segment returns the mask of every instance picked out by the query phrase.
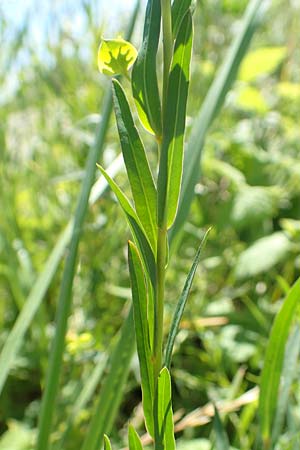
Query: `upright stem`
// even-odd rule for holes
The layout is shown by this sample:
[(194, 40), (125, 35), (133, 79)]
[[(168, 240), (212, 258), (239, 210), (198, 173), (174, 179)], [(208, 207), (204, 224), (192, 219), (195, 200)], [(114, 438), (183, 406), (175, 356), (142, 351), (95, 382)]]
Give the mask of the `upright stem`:
[(169, 72), (170, 67), (172, 58), (173, 48), (172, 28), (171, 11), (171, 0), (161, 0), (162, 21), (163, 35), (163, 112), (165, 109), (167, 95), (167, 91)]

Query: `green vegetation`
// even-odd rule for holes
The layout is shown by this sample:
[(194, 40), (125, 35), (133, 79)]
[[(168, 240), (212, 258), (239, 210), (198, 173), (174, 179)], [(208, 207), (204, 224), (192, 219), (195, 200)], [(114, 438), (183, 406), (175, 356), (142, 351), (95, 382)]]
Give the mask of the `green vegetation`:
[[(4, 46), (0, 72), (3, 88), (0, 134), (1, 150), (0, 291), (3, 299), (0, 305), (0, 450), (92, 450), (118, 448), (176, 450), (236, 449), (293, 450), (299, 449), (299, 364), (300, 338), (298, 319), (299, 296), (300, 179), (298, 110), (300, 93), (299, 58), (295, 37), (297, 32), (297, 4), (286, 7), (285, 2), (235, 1), (192, 2), (188, 0), (149, 0), (147, 6), (137, 4), (129, 16), (119, 21), (122, 38), (97, 23), (92, 1), (77, 4), (85, 27), (86, 39), (59, 25), (56, 40), (45, 39), (40, 57), (31, 41), (29, 22), (13, 33), (10, 22), (0, 10)], [(118, 76), (111, 82), (106, 75)]]

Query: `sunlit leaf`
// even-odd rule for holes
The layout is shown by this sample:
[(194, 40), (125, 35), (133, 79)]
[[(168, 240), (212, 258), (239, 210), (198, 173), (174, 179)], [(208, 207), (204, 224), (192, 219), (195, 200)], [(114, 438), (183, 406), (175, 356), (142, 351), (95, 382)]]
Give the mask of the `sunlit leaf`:
[(158, 86), (156, 68), (156, 56), (159, 42), (161, 15), (161, 11), (160, 0), (148, 0), (145, 21), (142, 45), (132, 72), (132, 89), (138, 112), (142, 125), (151, 133), (161, 136), (162, 128), (161, 111), (160, 96)]
[(295, 317), (295, 313), (300, 303), (300, 278), (294, 285), (293, 285), (284, 301), (282, 306), (275, 319), (271, 332), (267, 348), (263, 370), (261, 375), (260, 388), (259, 411), (261, 430), (266, 449), (270, 443), (271, 435), (271, 429), (275, 413), (278, 400), (278, 392), (284, 357), (285, 348), (290, 330), (291, 323)]
[(132, 425), (129, 425), (128, 434), (129, 446), (129, 450), (143, 450), (143, 448), (139, 437)]
[(137, 57), (137, 51), (133, 45), (123, 39), (120, 38), (116, 39), (102, 39), (98, 51), (98, 67), (100, 72), (104, 74), (113, 76), (114, 75), (122, 74), (126, 76), (128, 71), (134, 63)]
[(191, 6), (192, 0), (174, 0), (172, 4), (172, 28), (173, 38), (175, 39), (177, 35), (180, 28), (181, 23), (186, 13)]
[(162, 223), (164, 214), (167, 214), (167, 225), (169, 229), (175, 220), (181, 183), (183, 158), (183, 149), (186, 113), (186, 107), (188, 92), (190, 73), (190, 65), (193, 33), (191, 13), (188, 11), (181, 23), (175, 44), (174, 53), (169, 78), (167, 94), (167, 99), (164, 123), (163, 138), (158, 179), (158, 222)]
[(157, 390), (155, 400), (155, 409), (156, 415), (155, 419), (156, 421), (154, 425), (155, 427), (155, 442), (158, 449), (165, 450), (175, 450), (175, 444), (174, 431), (172, 407), (171, 398), (171, 380), (170, 375), (168, 370), (165, 366), (161, 371), (158, 378), (157, 386)]
[(112, 450), (111, 444), (109, 439), (107, 435), (104, 435), (104, 450)]

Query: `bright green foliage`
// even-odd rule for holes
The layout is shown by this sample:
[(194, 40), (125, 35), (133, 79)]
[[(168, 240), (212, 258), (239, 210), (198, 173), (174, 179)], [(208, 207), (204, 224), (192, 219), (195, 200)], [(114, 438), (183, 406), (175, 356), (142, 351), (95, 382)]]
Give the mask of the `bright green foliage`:
[(260, 386), (260, 395), (259, 410), (261, 429), (263, 440), (267, 449), (270, 444), (271, 434), (271, 429), (278, 400), (278, 392), (283, 363), (285, 348), (291, 325), (300, 302), (300, 279), (291, 288), (280, 310), (275, 319), (271, 332), (266, 352), (264, 367), (262, 372)]
[(142, 384), (143, 406), (146, 424), (149, 432), (151, 436), (154, 436), (153, 415), (154, 384), (153, 381), (153, 367), (151, 361), (151, 348), (149, 332), (148, 317), (148, 306), (147, 291), (144, 276), (142, 263), (137, 250), (133, 243), (129, 242), (128, 254), (129, 256), (129, 266), (132, 291), (132, 296), (134, 311), (134, 316), (136, 336), (137, 347), (139, 359)]
[(100, 72), (104, 74), (113, 76), (121, 74), (127, 76), (127, 71), (131, 68), (135, 61), (137, 56), (137, 51), (134, 46), (130, 43), (120, 38), (108, 40), (102, 39), (98, 52), (98, 67)]
[(130, 450), (143, 450), (143, 448), (139, 437), (137, 433), (132, 425), (129, 425), (128, 433), (129, 449)]
[(109, 439), (107, 435), (104, 435), (104, 450), (112, 450), (111, 444)]
[(161, 371), (158, 378), (157, 389), (155, 400), (155, 404), (156, 403), (154, 407), (156, 411), (155, 420), (155, 441), (157, 450), (175, 450), (174, 430), (173, 421), (172, 407), (171, 396), (171, 380), (170, 375), (168, 370), (165, 366)]
[(266, 47), (264, 48), (259, 48), (253, 51), (248, 53), (243, 62), (240, 69), (239, 74), (239, 79), (249, 82), (254, 80), (258, 77), (268, 74), (274, 71), (279, 65), (287, 55), (287, 47)]
[(132, 90), (141, 122), (146, 129), (151, 133), (156, 134), (157, 137), (161, 137), (162, 129), (161, 108), (156, 69), (156, 56), (159, 42), (161, 15), (161, 11), (160, 0), (148, 0), (145, 21), (142, 46), (140, 50), (132, 72)]
[(175, 43), (174, 53), (170, 73), (168, 85), (166, 107), (164, 119), (163, 136), (159, 174), (158, 181), (158, 220), (160, 225), (164, 219), (162, 215), (167, 214), (167, 228), (171, 227), (175, 218), (177, 208), (181, 182), (183, 158), (183, 147), (186, 116), (186, 109), (190, 72), (190, 65), (193, 33), (192, 26), (192, 20), (190, 12), (188, 11), (181, 23)]
[(156, 253), (156, 194), (156, 190), (153, 179), (142, 142), (133, 121), (130, 109), (124, 92), (117, 80), (113, 80), (113, 95), (116, 118), (123, 155), (129, 179), (137, 213), (142, 224), (145, 230), (154, 252)]

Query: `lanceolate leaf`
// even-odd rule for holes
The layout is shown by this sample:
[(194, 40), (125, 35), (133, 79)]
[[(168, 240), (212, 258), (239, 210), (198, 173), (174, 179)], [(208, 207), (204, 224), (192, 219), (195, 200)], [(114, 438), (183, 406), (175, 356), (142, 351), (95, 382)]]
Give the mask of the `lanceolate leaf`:
[(134, 123), (126, 96), (120, 84), (117, 80), (113, 80), (113, 95), (115, 111), (117, 123), (123, 155), (131, 187), (137, 213), (145, 230), (154, 252), (156, 253), (156, 236), (157, 232), (156, 219), (157, 210), (156, 199), (156, 190), (154, 182), (143, 145)]
[(271, 429), (277, 404), (279, 384), (282, 371), (285, 348), (289, 333), (292, 321), (295, 316), (296, 309), (300, 306), (300, 277), (290, 290), (280, 310), (275, 319), (271, 332), (266, 352), (265, 360), (260, 383), (260, 393), (259, 408), (262, 437), (266, 446), (270, 443), (271, 435)]
[(145, 232), (140, 222), (136, 212), (125, 195), (115, 182), (114, 182), (103, 168), (99, 164), (98, 167), (110, 186), (117, 198), (119, 203), (125, 214), (130, 228), (134, 238), (141, 252), (145, 266), (153, 287), (155, 287), (156, 283), (156, 273), (155, 260), (153, 252), (149, 243), (145, 235)]
[(158, 378), (157, 386), (157, 390), (155, 400), (155, 417), (155, 440), (156, 448), (160, 450), (175, 450), (175, 445), (174, 430), (172, 409), (171, 398), (171, 382), (170, 375), (168, 370), (165, 366), (161, 371)]
[(173, 38), (175, 39), (178, 33), (182, 20), (185, 16), (186, 12), (187, 12), (191, 5), (191, 0), (174, 0), (172, 4), (172, 28)]
[(160, 0), (148, 0), (143, 37), (143, 42), (132, 72), (132, 89), (138, 112), (141, 121), (144, 127), (151, 133), (161, 136), (162, 129), (161, 120), (161, 106), (157, 80), (156, 65), (156, 57), (160, 33), (161, 11)]
[(165, 362), (166, 368), (170, 369), (172, 354), (173, 349), (177, 333), (178, 333), (179, 326), (185, 307), (192, 284), (195, 275), (200, 259), (201, 254), (207, 240), (210, 229), (208, 229), (203, 238), (201, 242), (197, 252), (193, 263), (188, 275), (182, 292), (177, 305), (173, 318), (166, 346)]
[(237, 35), (229, 50), (228, 54), (225, 60), (212, 84), (199, 112), (194, 121), (184, 162), (183, 176), (181, 194), (176, 220), (170, 234), (171, 241), (173, 241), (176, 235), (182, 227), (187, 217), (192, 200), (194, 196), (194, 188), (199, 176), (200, 160), (207, 131), (220, 110), (226, 96), (235, 78), (241, 62), (247, 50), (255, 30), (259, 22), (263, 8), (267, 4), (266, 0), (251, 0), (244, 15), (241, 26)]
[(186, 114), (186, 107), (190, 74), (190, 64), (192, 45), (192, 38), (193, 34), (191, 14), (189, 10), (182, 21), (175, 44), (174, 54), (169, 77), (166, 109), (165, 114), (163, 136), (158, 183), (159, 194), (158, 197), (158, 222), (161, 223), (165, 212), (166, 205), (168, 205), (167, 218), (168, 229), (172, 224), (176, 215), (181, 182), (183, 158), (183, 148)]
[(110, 441), (107, 435), (104, 435), (104, 450), (112, 450), (112, 448), (110, 442)]
[(154, 436), (153, 417), (153, 400), (154, 396), (153, 373), (153, 367), (151, 363), (151, 355), (149, 329), (148, 327), (147, 306), (148, 299), (142, 263), (137, 249), (133, 243), (129, 241), (128, 251), (130, 276), (131, 280), (132, 296), (134, 312), (134, 317), (136, 337), (137, 347), (140, 365), (143, 402), (143, 407), (147, 428), (151, 436)]
[(132, 425), (129, 425), (128, 435), (129, 443), (129, 450), (143, 450), (143, 448), (139, 437)]
[(217, 407), (215, 405), (214, 410), (215, 408), (215, 413), (213, 423), (216, 441), (215, 444), (215, 449), (218, 450), (230, 450), (229, 440), (220, 417), (219, 414)]

